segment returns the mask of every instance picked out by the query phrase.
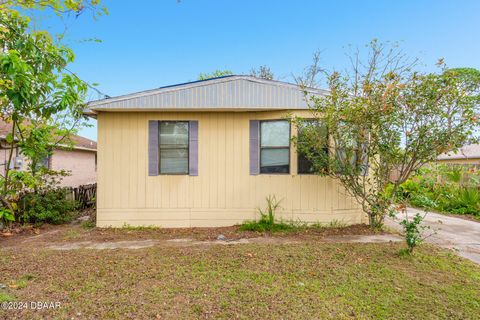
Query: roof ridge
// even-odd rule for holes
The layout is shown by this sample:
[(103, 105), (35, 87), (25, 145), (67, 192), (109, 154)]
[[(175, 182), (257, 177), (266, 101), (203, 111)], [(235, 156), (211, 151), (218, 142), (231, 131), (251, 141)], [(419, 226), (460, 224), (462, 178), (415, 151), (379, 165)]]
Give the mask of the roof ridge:
[[(249, 81), (260, 83), (276, 85), (278, 86), (295, 87), (301, 89), (301, 86), (293, 83), (277, 80), (260, 78), (250, 75), (243, 75), (229, 75), (193, 81), (170, 85), (160, 87), (131, 93), (92, 101), (88, 102), (87, 106), (94, 106), (99, 104), (116, 102), (144, 96), (149, 94), (174, 92), (189, 87), (198, 87), (223, 82), (227, 82), (242, 79)], [(328, 90), (316, 88), (307, 87), (302, 89), (312, 93), (319, 93), (324, 94), (328, 93)]]

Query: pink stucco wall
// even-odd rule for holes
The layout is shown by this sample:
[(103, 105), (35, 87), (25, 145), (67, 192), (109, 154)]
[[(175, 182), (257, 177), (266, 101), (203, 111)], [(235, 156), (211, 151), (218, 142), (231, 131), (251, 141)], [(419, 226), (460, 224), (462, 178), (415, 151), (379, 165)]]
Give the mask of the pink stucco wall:
[[(96, 182), (96, 169), (95, 158), (96, 152), (76, 149), (70, 150), (65, 150), (57, 149), (51, 157), (49, 165), (51, 170), (65, 170), (70, 172), (70, 175), (63, 178), (61, 185), (75, 187), (81, 185), (88, 184)], [(10, 151), (9, 149), (0, 149), (0, 171), (3, 175), (5, 172), (5, 167)], [(21, 169), (26, 167), (25, 158)], [(15, 153), (13, 157), (15, 159)]]
[[(2, 141), (0, 141), (2, 148), (0, 148), (0, 171), (2, 174), (3, 175), (5, 173), (6, 167), (10, 153), (10, 149), (6, 148), (9, 147)], [(17, 151), (15, 147), (14, 152), (12, 157), (12, 161), (14, 161), (16, 154)]]
[(55, 151), (50, 160), (50, 168), (53, 170), (62, 170), (70, 171), (71, 175), (63, 178), (61, 185), (64, 186), (70, 186), (75, 187), (81, 185), (88, 184), (96, 182), (96, 177), (95, 152), (75, 149), (76, 150), (55, 150)]
[(9, 153), (6, 149), (0, 149), (0, 168), (2, 175), (5, 171), (5, 164), (6, 164)]

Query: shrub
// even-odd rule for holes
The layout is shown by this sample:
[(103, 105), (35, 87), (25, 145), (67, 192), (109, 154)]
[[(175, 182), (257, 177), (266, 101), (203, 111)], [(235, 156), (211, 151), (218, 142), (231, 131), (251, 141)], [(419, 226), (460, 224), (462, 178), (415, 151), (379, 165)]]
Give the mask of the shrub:
[(21, 222), (36, 223), (44, 223), (59, 224), (69, 222), (74, 218), (75, 202), (71, 200), (67, 199), (67, 190), (63, 189), (57, 189), (41, 193), (30, 193), (25, 195), (20, 202), (20, 210), (19, 219)]
[[(444, 212), (458, 214), (470, 214), (480, 217), (480, 195), (479, 182), (480, 175), (475, 170), (459, 167), (442, 166), (418, 170), (416, 174), (399, 186), (394, 197), (397, 202), (406, 202), (413, 206), (429, 209), (433, 209)], [(387, 195), (391, 195), (392, 189), (390, 187)]]
[(276, 197), (271, 195), (266, 198), (267, 204), (266, 210), (258, 209), (261, 218), (257, 221), (246, 221), (240, 226), (240, 230), (246, 231), (250, 231), (263, 232), (269, 231), (273, 232), (278, 231), (284, 231), (294, 229), (295, 225), (283, 222), (276, 222), (275, 215), (276, 211), (280, 206), (280, 201), (277, 201)]
[(417, 207), (428, 208), (434, 208), (437, 206), (436, 202), (428, 197), (427, 195), (423, 194), (413, 194), (410, 198), (409, 202), (413, 205)]
[(448, 212), (460, 214), (465, 214), (480, 215), (480, 193), (477, 189), (469, 187), (461, 187), (456, 193), (453, 197), (451, 197), (450, 201), (444, 204), (443, 210)]
[(427, 226), (420, 225), (424, 219), (426, 215), (421, 216), (418, 212), (413, 218), (414, 219), (409, 219), (407, 214), (405, 214), (405, 218), (399, 223), (403, 228), (405, 239), (408, 247), (407, 251), (410, 255), (413, 252), (414, 248), (423, 242), (425, 238), (423, 234), (424, 230), (430, 228)]
[(5, 224), (7, 224), (15, 220), (12, 210), (2, 207), (0, 207), (0, 225)]

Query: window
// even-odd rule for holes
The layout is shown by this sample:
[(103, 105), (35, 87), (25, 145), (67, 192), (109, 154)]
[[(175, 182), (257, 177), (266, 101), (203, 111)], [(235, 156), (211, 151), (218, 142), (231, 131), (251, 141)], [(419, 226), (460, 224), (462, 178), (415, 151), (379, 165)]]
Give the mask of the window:
[(361, 173), (367, 169), (368, 161), (364, 154), (364, 144), (360, 141), (367, 141), (364, 134), (360, 128), (348, 124), (344, 122), (340, 122), (338, 128), (342, 138), (335, 141), (336, 157), (336, 171), (345, 174), (351, 171)]
[(273, 121), (260, 121), (260, 173), (289, 173), (290, 163), (290, 123), (285, 120), (278, 120)]
[(40, 168), (50, 169), (50, 155), (46, 155), (40, 159), (39, 158), (39, 162), (36, 165), (36, 170), (40, 170)]
[[(315, 157), (319, 161), (325, 160), (325, 164), (316, 163), (326, 170), (328, 169), (328, 162), (325, 156), (328, 157), (329, 153), (328, 146), (328, 133), (326, 125), (315, 120), (305, 120), (299, 125), (298, 132), (298, 142), (297, 146), (298, 164), (298, 174), (310, 174), (316, 172), (312, 162), (309, 158), (308, 155)], [(320, 145), (308, 152), (304, 152), (305, 144), (312, 145), (312, 142), (318, 142)], [(320, 150), (323, 154), (316, 153), (314, 149)]]
[(186, 121), (159, 121), (159, 170), (160, 174), (188, 174), (189, 144), (189, 123)]

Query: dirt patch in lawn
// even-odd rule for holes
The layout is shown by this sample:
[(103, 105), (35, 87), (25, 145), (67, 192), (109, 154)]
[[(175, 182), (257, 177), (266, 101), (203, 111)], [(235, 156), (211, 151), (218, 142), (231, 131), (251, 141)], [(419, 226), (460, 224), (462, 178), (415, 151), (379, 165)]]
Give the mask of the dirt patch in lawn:
[[(156, 244), (175, 239), (191, 239), (190, 243), (202, 242), (207, 244), (211, 242), (215, 243), (221, 234), (225, 240), (217, 243), (225, 244), (240, 242), (246, 239), (257, 238), (266, 240), (274, 238), (278, 244), (284, 239), (291, 239), (287, 241), (306, 241), (338, 236), (361, 235), (380, 235), (386, 233), (381, 231), (374, 231), (366, 225), (362, 224), (336, 228), (319, 227), (311, 228), (305, 228), (294, 231), (270, 233), (243, 231), (237, 226), (214, 228), (174, 228), (170, 229), (154, 228), (85, 228), (79, 223), (56, 226), (45, 225), (32, 231), (28, 228), (23, 232), (6, 237), (0, 237), (0, 247), (38, 247), (59, 246), (78, 243), (100, 244), (127, 241), (135, 242), (150, 241)], [(81, 244), (77, 247), (89, 247)]]
[[(283, 237), (258, 237), (256, 238), (245, 238), (234, 240), (196, 240), (189, 238), (181, 238), (166, 240), (143, 240), (99, 242), (85, 241), (51, 245), (47, 248), (54, 250), (73, 250), (84, 249), (103, 250), (126, 249), (134, 250), (138, 249), (142, 249), (155, 246), (166, 247), (180, 247), (201, 246), (224, 245), (257, 244), (297, 244), (302, 242), (302, 239), (289, 238)], [(317, 239), (322, 242), (335, 243), (379, 243), (404, 241), (404, 239), (396, 235), (383, 234), (381, 235), (364, 235), (332, 236)]]
[(477, 319), (480, 300), (480, 267), (449, 252), (428, 246), (421, 246), (414, 256), (401, 256), (398, 252), (405, 245), (398, 243), (328, 243), (313, 241), (286, 244), (252, 243), (238, 245), (184, 246), (155, 246), (134, 250), (116, 249), (103, 251), (82, 249), (59, 251), (43, 248), (17, 247), (0, 250), (0, 282), (8, 287), (0, 290), (0, 298), (4, 301), (39, 301), (59, 303), (61, 307), (41, 310), (0, 310), (0, 319), (231, 319), (235, 318), (254, 319)]
[(45, 302), (60, 306), (48, 309), (0, 310), (0, 319), (134, 319), (229, 319), (233, 318), (254, 319), (389, 319), (415, 319), (419, 318), (472, 319), (477, 316), (480, 303), (480, 267), (459, 257), (452, 252), (425, 245), (420, 247), (412, 257), (398, 254), (405, 245), (398, 236), (383, 232), (374, 232), (366, 224), (339, 228), (310, 228), (276, 234), (240, 231), (239, 226), (220, 228), (154, 229), (123, 228), (119, 229), (87, 229), (78, 224), (42, 227), (39, 232), (26, 232), (0, 239), (0, 302)]

